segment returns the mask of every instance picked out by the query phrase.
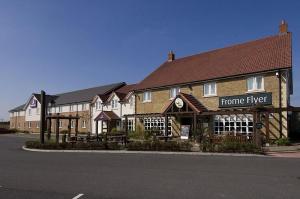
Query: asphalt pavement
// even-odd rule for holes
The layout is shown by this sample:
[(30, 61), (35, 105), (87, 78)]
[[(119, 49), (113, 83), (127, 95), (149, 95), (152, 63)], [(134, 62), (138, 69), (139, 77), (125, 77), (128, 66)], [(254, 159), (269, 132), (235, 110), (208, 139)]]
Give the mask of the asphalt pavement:
[(260, 198), (269, 199), (300, 198), (300, 159), (294, 158), (252, 157), (210, 156), (173, 155), (155, 154), (113, 154), (91, 153), (50, 153), (32, 152), (21, 150), (25, 141), (33, 138), (26, 135), (0, 135), (0, 198), (7, 199), (61, 199), (85, 199), (89, 198), (106, 199), (140, 199), (144, 198), (157, 199), (207, 198), (211, 199), (220, 198), (241, 198), (245, 199)]

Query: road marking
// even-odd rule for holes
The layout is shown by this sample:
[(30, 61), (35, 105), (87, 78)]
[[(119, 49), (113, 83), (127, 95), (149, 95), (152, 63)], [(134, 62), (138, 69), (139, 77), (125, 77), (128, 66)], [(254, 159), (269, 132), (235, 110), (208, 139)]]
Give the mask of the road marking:
[(80, 193), (82, 194), (79, 194), (76, 196), (71, 199), (78, 199), (85, 194)]

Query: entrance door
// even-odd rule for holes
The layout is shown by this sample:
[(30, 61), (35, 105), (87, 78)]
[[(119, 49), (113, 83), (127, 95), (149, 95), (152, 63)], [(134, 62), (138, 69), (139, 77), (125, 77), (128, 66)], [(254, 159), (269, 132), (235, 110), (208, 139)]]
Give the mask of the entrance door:
[[(189, 138), (191, 134), (191, 130), (193, 127), (193, 118), (191, 117), (181, 117), (180, 121), (181, 125), (181, 138), (183, 139), (187, 139)], [(188, 131), (187, 133), (187, 129), (189, 129)]]

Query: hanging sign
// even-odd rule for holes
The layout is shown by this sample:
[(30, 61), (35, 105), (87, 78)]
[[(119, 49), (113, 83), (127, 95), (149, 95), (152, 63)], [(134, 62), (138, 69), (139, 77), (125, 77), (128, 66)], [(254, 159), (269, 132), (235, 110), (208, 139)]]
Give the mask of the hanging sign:
[(36, 108), (37, 106), (37, 100), (36, 99), (32, 99), (30, 103), (30, 108)]
[(180, 109), (181, 108), (182, 108), (184, 103), (182, 99), (181, 98), (177, 98), (175, 101), (175, 103), (176, 107)]
[(219, 100), (219, 106), (220, 108), (237, 107), (243, 107), (259, 105), (272, 105), (272, 93), (257, 93), (255, 94), (238, 95), (232, 96), (228, 96), (220, 97)]

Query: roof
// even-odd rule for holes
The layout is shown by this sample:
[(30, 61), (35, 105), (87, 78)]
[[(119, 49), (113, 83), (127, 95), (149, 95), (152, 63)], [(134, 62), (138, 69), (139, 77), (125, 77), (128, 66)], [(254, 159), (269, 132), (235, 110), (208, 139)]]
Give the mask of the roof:
[(93, 120), (97, 121), (101, 120), (103, 121), (118, 120), (121, 118), (112, 111), (103, 111), (101, 112), (100, 112), (98, 116)]
[(118, 97), (121, 100), (119, 101), (123, 101), (130, 92), (133, 91), (136, 86), (136, 84), (132, 84), (130, 85), (126, 85), (122, 87), (115, 91), (114, 92)]
[(165, 107), (163, 111), (163, 113), (167, 113), (174, 104), (176, 99), (179, 98), (181, 98), (194, 112), (199, 113), (207, 110), (204, 105), (201, 104), (193, 95), (184, 93), (179, 93), (172, 101), (168, 102), (168, 103)]
[(210, 51), (178, 59), (164, 63), (137, 85), (136, 90), (150, 89), (179, 84), (195, 82), (227, 77), (280, 69), (292, 67), (291, 33), (286, 33), (286, 34), (271, 36), (261, 39)]
[(119, 82), (121, 83), (116, 83), (102, 86), (85, 89), (71, 92), (54, 95), (58, 97), (55, 100), (55, 105), (59, 105), (76, 103), (83, 102), (91, 102), (96, 95), (102, 96), (108, 94), (114, 90), (126, 84), (123, 82)]
[(22, 104), (22, 105), (16, 107), (8, 111), (11, 112), (15, 112), (22, 111), (24, 108), (26, 104)]

